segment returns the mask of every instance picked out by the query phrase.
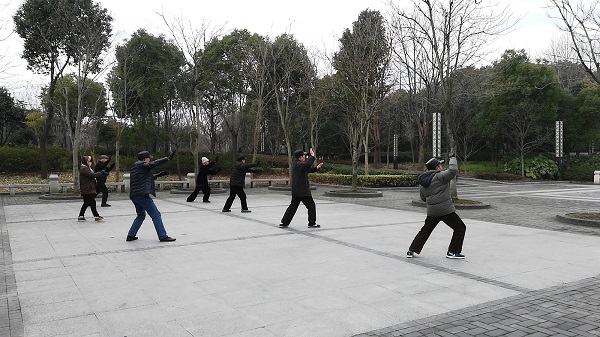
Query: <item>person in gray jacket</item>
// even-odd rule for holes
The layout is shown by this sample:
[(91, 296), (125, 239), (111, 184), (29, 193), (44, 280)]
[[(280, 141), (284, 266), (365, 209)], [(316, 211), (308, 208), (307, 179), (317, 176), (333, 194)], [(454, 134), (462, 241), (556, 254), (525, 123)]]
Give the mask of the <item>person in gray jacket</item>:
[(453, 235), (447, 251), (446, 257), (453, 259), (463, 259), (466, 257), (461, 253), (466, 230), (466, 226), (460, 217), (456, 214), (454, 204), (450, 192), (450, 181), (458, 174), (458, 166), (456, 158), (451, 152), (449, 162), (449, 168), (445, 171), (441, 165), (444, 161), (436, 158), (431, 158), (426, 164), (426, 171), (418, 177), (418, 182), (420, 186), (420, 198), (427, 203), (427, 216), (425, 220), (425, 224), (417, 234), (412, 242), (406, 255), (408, 258), (412, 258), (420, 254), (422, 249), (432, 232), (441, 220), (453, 230)]

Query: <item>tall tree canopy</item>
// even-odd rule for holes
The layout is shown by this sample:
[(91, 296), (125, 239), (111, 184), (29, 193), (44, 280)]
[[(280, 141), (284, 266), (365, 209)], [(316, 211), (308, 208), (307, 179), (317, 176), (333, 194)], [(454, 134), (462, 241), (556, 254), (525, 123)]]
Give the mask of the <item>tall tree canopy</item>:
[[(23, 58), (27, 61), (29, 70), (49, 76), (49, 84), (44, 95), (44, 100), (46, 117), (43, 131), (40, 138), (41, 168), (41, 174), (43, 178), (47, 178), (47, 159), (46, 146), (49, 140), (54, 114), (54, 107), (52, 101), (57, 81), (67, 66), (80, 63), (86, 58), (86, 63), (91, 65), (90, 71), (96, 71), (101, 61), (98, 59), (99, 51), (105, 49), (111, 29), (110, 24), (112, 20), (105, 10), (91, 0), (26, 0), (19, 8), (13, 18), (16, 31), (24, 42)], [(90, 45), (84, 41), (93, 42), (100, 42), (100, 49), (86, 50)]]

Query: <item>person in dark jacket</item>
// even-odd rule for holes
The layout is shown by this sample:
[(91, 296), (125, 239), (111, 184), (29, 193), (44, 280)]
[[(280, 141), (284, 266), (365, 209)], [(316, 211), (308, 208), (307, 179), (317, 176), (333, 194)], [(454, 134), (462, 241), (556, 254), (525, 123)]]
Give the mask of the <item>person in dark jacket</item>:
[(420, 187), (420, 198), (427, 203), (427, 216), (425, 220), (425, 224), (417, 234), (411, 244), (407, 253), (407, 258), (412, 258), (418, 255), (437, 224), (441, 221), (453, 229), (453, 235), (447, 251), (446, 257), (453, 259), (464, 259), (465, 257), (462, 253), (462, 248), (466, 230), (466, 226), (460, 217), (456, 214), (450, 191), (450, 181), (458, 174), (458, 166), (456, 158), (451, 152), (449, 162), (449, 168), (445, 171), (441, 165), (444, 161), (436, 158), (431, 158), (426, 164), (426, 171), (419, 176), (418, 180)]
[[(111, 205), (107, 203), (107, 200), (109, 192), (107, 186), (106, 187), (107, 176), (102, 175), (96, 179), (97, 183), (97, 191), (102, 194), (102, 198), (101, 207), (110, 207)], [(114, 168), (115, 164), (113, 163), (108, 165), (111, 159), (111, 156), (101, 155), (99, 161), (95, 164), (94, 172), (100, 172), (103, 170), (109, 173)]]
[(316, 167), (313, 166), (316, 159), (314, 151), (311, 147), (310, 152), (310, 156), (307, 157), (305, 152), (301, 149), (295, 151), (294, 155), (295, 159), (292, 165), (292, 174), (291, 178), (292, 192), (292, 199), (281, 220), (280, 228), (285, 228), (289, 226), (296, 212), (301, 201), (308, 210), (308, 228), (318, 228), (321, 226), (316, 223), (316, 206), (311, 193), (309, 184), (308, 173), (317, 172), (323, 165), (323, 163), (319, 163)]
[(233, 167), (230, 176), (230, 194), (221, 212), (229, 212), (236, 195), (240, 198), (241, 206), (242, 208), (241, 213), (251, 213), (247, 206), (246, 195), (244, 191), (245, 177), (247, 172), (252, 172), (251, 168), (258, 166), (258, 163), (246, 163), (246, 160), (244, 156), (239, 156), (236, 163)]
[(150, 195), (156, 197), (155, 186), (155, 179), (168, 174), (168, 171), (162, 171), (156, 174), (151, 173), (152, 169), (171, 160), (176, 152), (174, 150), (169, 156), (151, 162), (152, 157), (148, 151), (143, 151), (138, 153), (138, 160), (133, 165), (130, 172), (130, 197), (135, 207), (137, 215), (132, 224), (127, 236), (126, 241), (133, 241), (139, 239), (136, 235), (144, 220), (146, 211), (151, 218), (160, 241), (167, 242), (175, 241), (176, 239), (168, 236), (163, 224), (162, 217), (153, 200)]
[(83, 204), (79, 212), (78, 221), (86, 221), (85, 217), (85, 213), (88, 207), (90, 207), (93, 215), (95, 217), (95, 221), (101, 221), (105, 219), (97, 212), (95, 197), (97, 196), (96, 181), (99, 177), (108, 175), (107, 171), (94, 172), (91, 168), (92, 159), (91, 156), (82, 156), (79, 175), (80, 187), (80, 193), (83, 199)]
[(203, 203), (210, 203), (209, 199), (211, 191), (208, 181), (208, 175), (212, 175), (217, 174), (221, 169), (216, 165), (216, 161), (209, 161), (209, 159), (205, 157), (202, 157), (200, 166), (198, 172), (196, 176), (196, 185), (194, 190), (187, 199), (187, 202), (193, 202), (201, 190), (203, 193)]

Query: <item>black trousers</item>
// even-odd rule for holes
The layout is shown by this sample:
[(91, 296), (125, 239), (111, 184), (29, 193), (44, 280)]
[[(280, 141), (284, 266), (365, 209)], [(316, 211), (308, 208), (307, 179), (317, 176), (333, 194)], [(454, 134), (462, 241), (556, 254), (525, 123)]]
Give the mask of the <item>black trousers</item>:
[(425, 220), (425, 224), (417, 234), (411, 244), (409, 250), (419, 254), (427, 240), (439, 222), (442, 221), (451, 228), (453, 229), (453, 233), (451, 241), (448, 248), (448, 252), (455, 253), (461, 253), (466, 230), (466, 226), (460, 217), (454, 212), (440, 217), (427, 216)]
[(291, 222), (301, 201), (308, 210), (308, 224), (312, 225), (316, 224), (316, 206), (312, 196), (297, 197), (293, 196), (290, 204), (286, 210), (282, 219), (281, 223), (288, 226)]
[(105, 182), (97, 180), (97, 184), (96, 187), (98, 192), (102, 194), (102, 199), (101, 204), (106, 204), (109, 192)]
[(90, 206), (93, 216), (97, 217), (100, 214), (97, 211), (95, 198), (97, 194), (86, 194), (82, 196), (83, 198), (83, 204), (80, 210), (79, 216), (84, 216), (86, 210)]
[(236, 196), (237, 195), (240, 199), (242, 210), (246, 210), (248, 209), (246, 199), (246, 195), (244, 191), (244, 187), (240, 186), (230, 186), (230, 194), (223, 208), (223, 210), (229, 210), (231, 207), (234, 200)]
[(211, 190), (210, 186), (207, 185), (201, 186), (196, 185), (195, 189), (194, 190), (187, 199), (187, 202), (191, 202), (195, 201), (195, 200), (198, 195), (201, 190), (203, 194), (203, 200), (204, 202), (209, 201)]

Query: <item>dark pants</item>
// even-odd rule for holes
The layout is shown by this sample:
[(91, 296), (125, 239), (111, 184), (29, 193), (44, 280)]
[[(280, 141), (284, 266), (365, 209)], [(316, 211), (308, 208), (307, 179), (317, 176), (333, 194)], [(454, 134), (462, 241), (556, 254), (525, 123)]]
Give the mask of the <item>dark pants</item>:
[(230, 186), (230, 194), (223, 208), (223, 210), (229, 210), (231, 207), (234, 200), (236, 196), (237, 195), (240, 199), (242, 210), (246, 210), (248, 209), (246, 199), (246, 195), (244, 191), (244, 187), (240, 186)]
[(199, 186), (197, 184), (194, 190), (187, 199), (187, 202), (191, 202), (195, 201), (195, 200), (198, 195), (201, 190), (203, 194), (203, 200), (204, 202), (209, 201), (211, 190), (210, 186), (207, 185)]
[(83, 198), (83, 204), (80, 210), (79, 216), (84, 216), (86, 210), (90, 206), (93, 216), (97, 217), (100, 215), (97, 211), (95, 198), (97, 194), (86, 194), (82, 196)]
[(147, 212), (151, 218), (153, 222), (157, 235), (159, 239), (163, 239), (168, 236), (163, 224), (162, 217), (160, 212), (157, 208), (152, 198), (148, 195), (144, 195), (140, 196), (136, 196), (130, 197), (135, 207), (136, 213), (137, 215), (133, 222), (131, 227), (128, 233), (128, 236), (135, 237), (141, 226), (145, 218)]
[(286, 210), (282, 219), (281, 223), (288, 226), (291, 222), (296, 212), (301, 201), (308, 210), (308, 224), (312, 225), (316, 224), (316, 206), (312, 196), (308, 196), (298, 197), (293, 196), (290, 204)]
[(453, 253), (461, 253), (466, 230), (466, 226), (460, 217), (454, 212), (438, 217), (428, 216), (425, 220), (425, 224), (417, 234), (410, 246), (409, 250), (419, 254), (430, 235), (440, 221), (442, 221), (451, 228), (453, 229), (452, 239), (448, 248), (448, 252)]
[(102, 194), (102, 199), (101, 204), (107, 204), (108, 193), (109, 193), (108, 189), (106, 185), (105, 181), (103, 181), (97, 180), (97, 187), (96, 185), (97, 191)]

